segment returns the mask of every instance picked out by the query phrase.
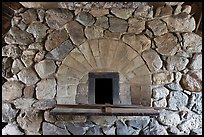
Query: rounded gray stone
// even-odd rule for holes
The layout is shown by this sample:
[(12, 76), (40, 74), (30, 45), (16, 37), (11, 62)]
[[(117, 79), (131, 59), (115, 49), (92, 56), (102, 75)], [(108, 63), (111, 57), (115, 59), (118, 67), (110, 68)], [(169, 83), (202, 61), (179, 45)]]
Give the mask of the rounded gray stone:
[(76, 21), (80, 22), (82, 25), (86, 26), (90, 26), (94, 24), (95, 20), (91, 14), (87, 12), (83, 11), (79, 13), (76, 18)]

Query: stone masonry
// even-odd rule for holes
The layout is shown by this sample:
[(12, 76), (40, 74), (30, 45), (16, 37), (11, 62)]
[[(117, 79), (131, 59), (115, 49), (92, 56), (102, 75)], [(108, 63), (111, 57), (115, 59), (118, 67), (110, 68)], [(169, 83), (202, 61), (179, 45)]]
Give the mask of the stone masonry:
[[(8, 123), (2, 130), (2, 134), (35, 135), (150, 135), (202, 135), (202, 38), (193, 32), (196, 26), (194, 19), (186, 8), (187, 6), (177, 5), (166, 5), (158, 7), (153, 11), (154, 6), (142, 5), (136, 7), (124, 8), (120, 9), (116, 7), (82, 9), (34, 9), (30, 8), (16, 12), (12, 20), (12, 26), (3, 40), (8, 44), (2, 48), (2, 76), (4, 80), (2, 82), (2, 122)], [(144, 116), (85, 116), (63, 115), (53, 116), (49, 114), (50, 110), (54, 108), (55, 104), (69, 104), (88, 103), (88, 72), (119, 72), (119, 95), (121, 104), (132, 104), (159, 107), (166, 107), (169, 109), (161, 109), (159, 116), (154, 117)]]

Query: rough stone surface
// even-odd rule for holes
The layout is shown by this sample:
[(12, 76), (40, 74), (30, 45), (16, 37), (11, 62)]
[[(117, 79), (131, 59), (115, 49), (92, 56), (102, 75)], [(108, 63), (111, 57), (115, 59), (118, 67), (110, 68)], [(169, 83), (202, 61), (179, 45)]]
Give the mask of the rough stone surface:
[(56, 122), (57, 119), (55, 118), (57, 117), (50, 114), (50, 110), (46, 110), (44, 113), (44, 117), (45, 121), (52, 123)]
[(154, 16), (157, 17), (161, 17), (168, 16), (172, 15), (173, 8), (171, 6), (167, 5), (160, 7), (157, 8)]
[(17, 98), (22, 96), (22, 91), (24, 87), (24, 84), (18, 81), (14, 80), (15, 81), (9, 81), (5, 82), (2, 86), (2, 100), (13, 100)]
[(54, 99), (43, 99), (36, 101), (32, 106), (36, 109), (41, 110), (45, 110), (53, 108), (55, 106), (56, 102)]
[(167, 67), (166, 65), (167, 69), (167, 70), (172, 71), (180, 71), (184, 69), (185, 69), (186, 65), (190, 62), (189, 61), (186, 57), (178, 56), (170, 56), (172, 57), (168, 57), (167, 60)]
[(10, 57), (8, 58), (6, 57), (2, 59), (2, 76), (6, 78), (9, 78), (13, 76), (11, 69), (13, 61), (14, 60)]
[(89, 27), (86, 27), (85, 30), (85, 36), (89, 39), (95, 39), (103, 37), (103, 29), (99, 27), (93, 26)]
[(33, 21), (37, 21), (37, 14), (35, 10), (33, 9), (28, 9), (23, 13), (19, 15), (22, 17), (22, 21), (26, 24), (29, 24), (33, 22)]
[(148, 22), (147, 23), (148, 28), (152, 30), (154, 35), (156, 36), (160, 36), (168, 32), (166, 24), (162, 21), (158, 19), (155, 19), (157, 20), (153, 20)]
[(56, 66), (54, 61), (52, 60), (45, 60), (41, 61), (39, 63), (35, 64), (35, 69), (39, 76), (43, 79), (48, 77), (52, 74), (55, 73), (57, 66)]
[(139, 117), (134, 120), (127, 120), (126, 122), (127, 126), (130, 126), (136, 129), (140, 129), (144, 128), (148, 125), (149, 121), (149, 118), (144, 118), (146, 117), (142, 118)]
[(168, 56), (172, 56), (176, 53), (178, 49), (177, 38), (171, 33), (167, 33), (159, 37), (157, 37), (154, 39), (155, 43), (158, 48), (155, 49), (160, 53), (160, 54)]
[(2, 103), (2, 122), (11, 122), (15, 121), (16, 114), (18, 113), (18, 110), (14, 109), (14, 107), (9, 103)]
[(116, 135), (115, 132), (116, 128), (113, 126), (111, 127), (106, 127), (102, 128), (104, 134), (107, 135)]
[(167, 106), (167, 102), (165, 98), (161, 98), (161, 99), (154, 101), (153, 102), (153, 106), (156, 107), (166, 107)]
[(194, 33), (185, 33), (181, 36), (183, 36), (183, 40), (184, 42), (183, 47), (185, 51), (190, 53), (201, 52), (202, 48), (202, 37), (201, 37), (198, 35)]
[(14, 27), (11, 28), (7, 34), (4, 39), (7, 44), (15, 44), (24, 45), (28, 45), (32, 43), (33, 41), (34, 43), (34, 39), (32, 35), (32, 34), (29, 33), (25, 31), (23, 31), (18, 28), (14, 26)]
[(36, 93), (37, 99), (50, 99), (54, 98), (54, 97), (56, 93), (56, 83), (55, 79), (43, 79), (45, 80), (41, 80), (38, 84), (37, 82)]
[(37, 110), (33, 109), (28, 109), (26, 110), (22, 110), (18, 117), (17, 116), (17, 121), (21, 128), (29, 132), (34, 132), (34, 133), (39, 131), (41, 123), (43, 120), (42, 113)]
[(194, 54), (192, 59), (189, 65), (189, 68), (192, 69), (201, 69), (202, 67), (202, 54)]
[(18, 125), (15, 123), (7, 123), (9, 124), (5, 126), (2, 130), (2, 135), (24, 135), (24, 133), (23, 132), (19, 130)]
[(170, 32), (191, 32), (195, 29), (196, 25), (196, 23), (194, 17), (190, 17), (192, 16), (184, 12), (182, 12), (178, 14), (177, 15), (168, 17), (163, 19), (162, 20), (167, 23), (167, 26)]
[(66, 130), (58, 127), (52, 124), (45, 122), (43, 122), (42, 131), (43, 131), (43, 135), (70, 135), (70, 133)]
[(140, 6), (136, 9), (134, 13), (134, 17), (141, 19), (152, 19), (153, 17), (153, 7), (147, 6), (149, 5), (143, 5), (145, 6)]
[(25, 68), (23, 64), (20, 59), (15, 59), (12, 64), (11, 72), (14, 74), (16, 74), (21, 71), (21, 70)]
[(113, 13), (116, 17), (121, 18), (126, 20), (127, 19), (131, 16), (135, 9), (125, 9), (113, 8), (112, 10), (111, 8), (111, 13)]
[(34, 58), (35, 63), (36, 62), (39, 62), (44, 59), (46, 52), (44, 50), (42, 51), (37, 52)]
[(98, 127), (100, 126), (93, 126), (95, 127), (90, 127), (86, 133), (86, 135), (103, 135), (102, 130)]
[(68, 22), (72, 20), (73, 16), (72, 12), (66, 9), (50, 9), (46, 11), (46, 15), (45, 18), (46, 22), (50, 28), (57, 29), (61, 28), (64, 25)]
[(98, 17), (103, 16), (109, 14), (109, 10), (107, 9), (90, 9), (92, 10), (88, 13), (91, 13), (94, 17)]
[(115, 121), (116, 119), (115, 118), (117, 117), (113, 116), (90, 116), (88, 120), (92, 121), (98, 125), (112, 125)]
[(160, 122), (165, 125), (171, 126), (175, 126), (179, 124), (181, 122), (179, 114), (176, 112), (164, 110), (160, 111), (160, 113), (158, 117), (159, 122)]
[(47, 36), (47, 39), (45, 43), (45, 47), (47, 51), (51, 51), (53, 49), (59, 47), (62, 43), (68, 39), (68, 35), (65, 29), (61, 30), (56, 30), (51, 33)]
[(129, 34), (125, 34), (122, 39), (123, 41), (129, 45), (138, 52), (140, 53), (150, 48), (151, 44), (151, 40), (146, 37), (146, 36), (142, 34), (142, 35)]
[(167, 88), (163, 87), (156, 87), (158, 88), (154, 88), (152, 91), (152, 94), (153, 98), (157, 99), (166, 98), (166, 97), (169, 93), (169, 90)]
[(45, 56), (47, 59), (51, 59), (61, 61), (67, 56), (69, 52), (75, 48), (75, 47), (71, 42), (70, 40), (67, 40), (65, 41), (58, 47), (47, 53)]
[(119, 120), (117, 121), (116, 122), (116, 134), (119, 135), (133, 135), (135, 131), (133, 128), (129, 127), (127, 127), (127, 125), (123, 122)]
[(171, 83), (164, 85), (167, 89), (174, 91), (182, 91), (182, 88), (179, 83), (175, 82), (173, 83)]
[(109, 27), (108, 21), (108, 17), (104, 16), (100, 16), (102, 17), (98, 17), (95, 23), (95, 27), (96, 26), (106, 29)]
[(68, 131), (74, 135), (84, 135), (85, 133), (85, 131), (83, 127), (77, 126), (76, 126), (72, 123), (66, 123), (66, 128)]
[(188, 108), (190, 109), (196, 113), (198, 114), (202, 114), (202, 93), (192, 93), (191, 98), (190, 96), (189, 101)]
[(128, 28), (128, 32), (137, 34), (142, 33), (143, 30), (145, 30), (145, 21), (144, 20), (140, 20), (136, 18), (129, 18), (128, 21), (129, 27)]
[(147, 50), (142, 53), (143, 60), (144, 59), (147, 64), (147, 65), (151, 72), (152, 70), (153, 72), (159, 70), (162, 66), (162, 61), (156, 51), (155, 51), (151, 49)]
[(37, 84), (35, 83), (39, 81), (39, 79), (36, 72), (31, 68), (29, 67), (30, 68), (26, 68), (22, 70), (17, 74), (19, 78), (19, 80), (26, 84), (27, 85), (32, 85)]
[(124, 20), (119, 18), (114, 17), (110, 17), (109, 19), (109, 23), (110, 25), (109, 30), (113, 32), (125, 32), (127, 30), (128, 26), (128, 25), (127, 21)]
[(42, 51), (44, 48), (44, 44), (39, 42), (35, 42), (31, 44), (27, 47), (29, 48), (27, 49), (36, 50)]
[(173, 81), (173, 73), (171, 72), (161, 72), (153, 74), (153, 78), (152, 81), (153, 79), (153, 84), (162, 85), (160, 84), (165, 84), (169, 83)]
[(34, 22), (30, 24), (26, 30), (28, 32), (32, 34), (33, 34), (34, 37), (40, 39), (44, 38), (47, 34), (46, 33), (46, 32), (48, 28), (47, 26), (42, 23), (38, 22)]
[(23, 97), (28, 98), (32, 98), (34, 94), (34, 87), (32, 86), (26, 86), (23, 91)]
[(85, 36), (82, 34), (84, 33), (82, 25), (81, 25), (77, 22), (75, 21), (73, 21), (69, 23), (65, 26), (65, 28), (69, 34), (72, 41), (75, 45), (79, 45), (83, 43), (85, 40)]
[(2, 56), (12, 57), (14, 59), (20, 56), (21, 55), (21, 51), (18, 47), (17, 45), (5, 45), (7, 46), (3, 46), (2, 49)]
[(91, 14), (87, 12), (83, 12), (85, 11), (81, 12), (80, 12), (76, 18), (77, 21), (81, 23), (81, 24), (85, 26), (89, 26), (94, 25), (92, 24), (96, 21), (95, 20)]
[(174, 91), (170, 92), (169, 96), (170, 96), (168, 100), (169, 108), (173, 110), (178, 110), (179, 108), (186, 107), (188, 103), (188, 96), (184, 93), (181, 91)]
[(18, 109), (26, 109), (31, 108), (33, 103), (37, 101), (33, 98), (19, 98), (15, 100), (14, 103), (15, 107)]
[(181, 83), (182, 88), (183, 88), (190, 91), (194, 92), (198, 92), (202, 90), (202, 72), (200, 71), (189, 71), (187, 74), (182, 76)]

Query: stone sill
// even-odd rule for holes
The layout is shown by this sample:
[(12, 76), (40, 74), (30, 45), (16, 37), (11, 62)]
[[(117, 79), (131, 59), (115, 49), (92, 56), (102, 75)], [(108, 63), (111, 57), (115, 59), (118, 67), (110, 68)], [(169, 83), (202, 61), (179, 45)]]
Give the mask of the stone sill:
[(55, 108), (50, 111), (50, 114), (53, 115), (91, 115), (95, 115), (114, 116), (154, 116), (159, 115), (158, 109), (161, 109), (159, 108), (150, 107), (144, 106), (126, 105), (93, 105), (83, 104), (85, 105), (77, 104), (69, 104), (71, 105), (57, 104)]

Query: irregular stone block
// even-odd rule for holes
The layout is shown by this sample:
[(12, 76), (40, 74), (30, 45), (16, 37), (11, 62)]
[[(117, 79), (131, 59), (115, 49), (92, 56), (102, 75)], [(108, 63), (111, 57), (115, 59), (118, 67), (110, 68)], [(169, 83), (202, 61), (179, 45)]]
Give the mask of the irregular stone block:
[(129, 127), (127, 127), (127, 125), (121, 121), (119, 120), (117, 121), (116, 122), (116, 135), (132, 135), (136, 133), (134, 133), (135, 131), (133, 128)]
[(2, 49), (2, 56), (12, 57), (14, 59), (20, 56), (22, 52), (21, 51), (18, 47), (17, 45), (5, 45), (7, 46), (3, 46)]
[(135, 10), (134, 15), (134, 17), (141, 19), (152, 19), (153, 17), (153, 7), (151, 7), (147, 5), (142, 5), (144, 6), (140, 6)]
[(109, 27), (108, 21), (108, 17), (104, 16), (100, 16), (102, 17), (98, 17), (95, 23), (95, 27), (96, 26), (106, 29)]
[(27, 9), (27, 10), (19, 15), (22, 17), (22, 21), (26, 24), (30, 24), (34, 21), (37, 21), (37, 13), (35, 9)]
[(127, 28), (128, 28), (128, 24), (127, 21), (124, 20), (116, 17), (110, 17), (109, 19), (109, 23), (110, 25), (109, 30), (113, 32), (126, 32)]
[(46, 22), (50, 28), (57, 29), (61, 28), (64, 25), (68, 22), (69, 22), (73, 19), (73, 15), (72, 12), (66, 9), (50, 9), (46, 11), (46, 15), (45, 18)]
[(33, 98), (19, 98), (15, 100), (14, 103), (15, 107), (18, 109), (27, 109), (32, 107), (32, 105), (37, 101)]
[(189, 65), (187, 66), (191, 69), (202, 69), (202, 54), (194, 54), (192, 60), (191, 60)]
[(112, 126), (113, 127), (103, 127), (102, 129), (104, 134), (107, 135), (117, 135), (115, 133), (116, 127)]
[(127, 9), (112, 8), (111, 11), (111, 13), (115, 15), (115, 16), (119, 18), (127, 20), (125, 19), (127, 19), (131, 16), (135, 9), (129, 9), (125, 8)]
[(23, 135), (25, 134), (21, 131), (20, 130), (18, 127), (19, 126), (15, 123), (7, 123), (9, 124), (5, 126), (2, 130), (2, 135)]
[(86, 135), (103, 135), (102, 130), (98, 127), (100, 126), (93, 126), (95, 127), (90, 127), (86, 133)]
[(15, 121), (16, 114), (17, 114), (19, 110), (17, 110), (9, 103), (2, 103), (2, 122), (9, 122), (7, 123)]
[(169, 83), (173, 81), (174, 79), (173, 73), (171, 72), (161, 72), (153, 74), (153, 78), (152, 81), (153, 79), (152, 83), (155, 84), (159, 85)]
[(144, 59), (147, 64), (147, 65), (151, 72), (152, 71), (158, 71), (162, 66), (162, 59), (161, 61), (159, 54), (158, 56), (157, 52), (151, 49), (147, 50), (142, 53), (143, 60)]
[(170, 83), (165, 85), (164, 86), (170, 90), (175, 91), (182, 91), (183, 90), (180, 85), (179, 83), (175, 82), (174, 83)]
[(86, 39), (85, 38), (83, 29), (82, 25), (81, 25), (77, 22), (75, 21), (73, 21), (69, 23), (65, 26), (65, 28), (69, 34), (72, 41), (75, 45), (79, 45), (83, 43)]
[(75, 126), (74, 124), (69, 122), (70, 123), (66, 123), (66, 129), (74, 135), (84, 135), (85, 133), (85, 129), (84, 128), (79, 126)]
[(65, 29), (61, 30), (56, 30), (51, 33), (47, 36), (47, 40), (45, 42), (45, 49), (48, 51), (50, 51), (60, 46), (63, 42), (67, 40), (69, 36), (68, 35)]
[(13, 61), (11, 57), (7, 58), (6, 57), (2, 59), (2, 76), (6, 78), (11, 78), (13, 75), (11, 70)]
[(95, 20), (91, 14), (87, 12), (81, 11), (83, 12), (80, 12), (76, 18), (76, 21), (80, 22), (81, 24), (85, 26), (89, 26), (94, 25), (92, 24), (96, 21)]
[(178, 56), (170, 56), (172, 57), (168, 57), (166, 61), (167, 63), (166, 68), (167, 66), (167, 70), (172, 71), (180, 71), (186, 68), (186, 66), (189, 62), (189, 61), (186, 57)]
[(2, 86), (2, 100), (6, 100), (10, 101), (8, 100), (13, 100), (17, 98), (22, 96), (22, 91), (24, 87), (24, 84), (18, 81), (14, 80), (15, 81), (9, 81), (5, 82)]
[(104, 33), (104, 37), (109, 38), (116, 39), (120, 39), (121, 35), (121, 33), (117, 32), (112, 32), (108, 30), (105, 30)]
[(43, 133), (41, 134), (46, 135), (70, 135), (70, 133), (65, 129), (60, 128), (52, 124), (45, 122), (43, 122), (42, 126), (43, 124), (42, 129)]
[(30, 67), (28, 68), (26, 68), (22, 70), (17, 74), (20, 81), (21, 81), (27, 85), (32, 85), (36, 84), (39, 80), (39, 77), (38, 77), (36, 72)]
[(99, 9), (91, 9), (91, 11), (89, 13), (93, 15), (95, 17), (99, 17), (109, 14), (109, 9), (104, 9), (106, 8), (102, 9), (103, 8)]
[(168, 16), (172, 15), (173, 9), (170, 5), (164, 5), (166, 6), (159, 7), (157, 8), (155, 13), (154, 17), (161, 17)]
[(149, 118), (141, 117), (142, 118), (137, 118), (134, 120), (127, 120), (125, 123), (128, 125), (126, 126), (130, 126), (137, 129), (141, 130), (141, 129), (146, 127), (148, 124), (150, 120)]
[(23, 96), (26, 98), (32, 98), (34, 93), (34, 86), (26, 86), (23, 91)]
[(103, 37), (103, 29), (99, 27), (93, 26), (89, 27), (86, 27), (85, 30), (85, 36), (89, 39), (95, 39)]
[(19, 71), (25, 68), (23, 64), (20, 59), (15, 59), (12, 64), (11, 72), (14, 74), (18, 74), (16, 73), (21, 72)]
[(152, 30), (155, 36), (160, 36), (168, 32), (166, 24), (162, 21), (158, 19), (157, 19), (147, 22), (147, 27)]
[(167, 102), (165, 98), (161, 98), (161, 99), (154, 101), (153, 102), (153, 106), (156, 107), (166, 107), (167, 106)]
[(41, 110), (45, 110), (50, 109), (54, 107), (55, 107), (56, 101), (53, 99), (43, 99), (36, 101), (32, 106), (36, 109)]
[(106, 125), (106, 126), (114, 124), (115, 120), (116, 120), (116, 116), (90, 116), (88, 119), (88, 120), (93, 122), (97, 124), (98, 125)]
[(152, 94), (153, 98), (157, 99), (166, 98), (166, 97), (169, 93), (169, 90), (164, 87), (157, 87), (159, 88), (155, 88), (152, 90)]
[(55, 97), (56, 91), (56, 83), (55, 79), (45, 79), (41, 80), (41, 81), (37, 83), (36, 91), (36, 95), (37, 99), (53, 99)]
[(128, 21), (128, 26), (129, 24), (128, 31), (128, 32), (137, 34), (142, 33), (142, 32), (145, 28), (145, 22), (146, 21), (135, 18), (129, 18)]

